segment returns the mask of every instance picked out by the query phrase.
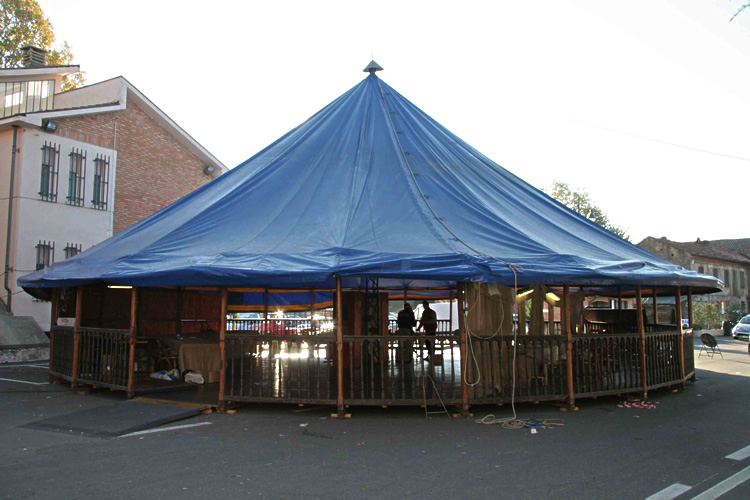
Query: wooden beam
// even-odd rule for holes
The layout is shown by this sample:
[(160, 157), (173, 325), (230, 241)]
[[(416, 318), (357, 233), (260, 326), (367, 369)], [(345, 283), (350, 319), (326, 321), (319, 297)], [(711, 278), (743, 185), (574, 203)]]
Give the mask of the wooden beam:
[[(585, 327), (585, 307), (582, 307), (581, 314), (579, 318), (578, 327), (578, 332), (580, 333), (584, 333)], [(578, 287), (585, 297), (585, 293), (582, 286)]]
[(138, 307), (138, 289), (134, 286), (131, 290), (130, 328), (129, 345), (128, 371), (127, 394), (129, 398), (132, 398), (134, 394), (134, 380), (135, 358), (135, 350), (137, 329)]
[(568, 409), (571, 410), (575, 409), (574, 377), (573, 370), (573, 334), (571, 326), (571, 320), (570, 286), (565, 285), (563, 289), (563, 301), (562, 316), (564, 319), (562, 322), (563, 332), (566, 337), (566, 363), (567, 375)]
[[(518, 303), (518, 335), (524, 335), (527, 333), (525, 328), (526, 324), (526, 301)], [(459, 318), (461, 315), (461, 310), (459, 310)], [(514, 290), (517, 292), (517, 289)]]
[(450, 290), (449, 299), (449, 330), (452, 335), (452, 331), (453, 333), (452, 324), (453, 314), (452, 310), (453, 296), (452, 290)]
[(311, 297), (310, 314), (310, 335), (314, 335), (315, 334), (314, 323), (314, 315), (315, 297), (315, 293), (314, 289), (311, 288), (310, 293)]
[(218, 398), (220, 411), (225, 411), (226, 409), (225, 395), (226, 373), (226, 356), (225, 341), (227, 318), (226, 320), (227, 310), (228, 294), (227, 289), (223, 287), (221, 290), (221, 299), (219, 333), (220, 363), (219, 397)]
[(681, 287), (677, 285), (675, 293), (675, 317), (679, 335), (679, 347), (680, 361), (681, 377), (684, 383), (685, 377), (685, 363), (684, 340), (682, 325), (681, 291)]
[(464, 313), (466, 297), (465, 299), (466, 288), (465, 283), (461, 282), (457, 284), (458, 315), (460, 336), (461, 376), (461, 393), (462, 399), (461, 410), (461, 414), (464, 418), (469, 416), (469, 410), (468, 385), (466, 379), (468, 359), (467, 346), (467, 336)]
[(343, 373), (344, 369), (343, 362), (343, 339), (342, 286), (341, 277), (336, 277), (336, 301), (335, 305), (336, 321), (336, 334), (337, 356), (337, 414), (338, 418), (345, 418), (346, 414), (344, 404), (344, 392)]
[(79, 330), (81, 326), (82, 316), (83, 288), (81, 285), (76, 288), (76, 303), (75, 316), (74, 331), (73, 354), (71, 380), (71, 388), (74, 390), (77, 386), (79, 357), (80, 334)]
[(52, 291), (50, 328), (49, 359), (48, 371), (52, 371), (53, 366), (54, 346), (54, 329), (57, 325), (59, 313), (59, 294), (60, 290), (53, 287)]
[(182, 323), (183, 301), (183, 288), (178, 286), (177, 293), (177, 309), (176, 330), (176, 334), (179, 335), (182, 333)]
[(265, 288), (264, 299), (264, 319), (267, 323), (268, 318), (269, 300), (269, 288), (267, 287)]
[(648, 387), (646, 360), (646, 335), (643, 314), (642, 291), (640, 285), (636, 285), (636, 303), (638, 331), (640, 335), (639, 342), (639, 346), (641, 370), (641, 375), (643, 394), (644, 399), (647, 397)]

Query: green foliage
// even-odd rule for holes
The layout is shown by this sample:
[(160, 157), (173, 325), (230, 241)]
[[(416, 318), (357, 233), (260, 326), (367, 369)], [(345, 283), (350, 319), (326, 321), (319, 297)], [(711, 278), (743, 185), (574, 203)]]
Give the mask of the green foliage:
[(696, 329), (717, 329), (721, 328), (723, 319), (719, 305), (714, 303), (699, 303), (694, 306), (693, 311), (693, 321)]
[[(68, 44), (64, 41), (61, 50), (52, 49), (55, 37), (51, 23), (35, 0), (0, 0), (0, 65), (3, 69), (21, 66), (22, 56), (21, 48), (28, 45), (33, 45), (49, 51), (46, 62), (50, 65), (72, 65), (74, 57)], [(68, 90), (82, 86), (85, 82), (83, 74), (79, 73), (63, 78), (63, 90)]]
[(567, 183), (555, 180), (550, 190), (542, 189), (553, 198), (580, 214), (613, 233), (629, 241), (629, 236), (624, 229), (611, 223), (607, 215), (598, 207), (594, 205), (588, 193), (584, 190), (573, 191)]

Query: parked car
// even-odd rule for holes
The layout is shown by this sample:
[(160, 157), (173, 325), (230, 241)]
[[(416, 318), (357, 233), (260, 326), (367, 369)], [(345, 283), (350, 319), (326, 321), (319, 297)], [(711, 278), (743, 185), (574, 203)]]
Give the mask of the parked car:
[(732, 334), (734, 339), (746, 340), (750, 340), (750, 313), (742, 318), (740, 320), (732, 329)]

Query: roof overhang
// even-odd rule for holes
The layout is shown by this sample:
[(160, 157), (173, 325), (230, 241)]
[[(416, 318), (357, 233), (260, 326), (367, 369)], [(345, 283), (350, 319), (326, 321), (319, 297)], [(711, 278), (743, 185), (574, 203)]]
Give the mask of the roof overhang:
[(99, 105), (65, 109), (35, 112), (15, 115), (0, 119), (0, 131), (4, 131), (16, 127), (41, 127), (43, 121), (52, 119), (116, 111), (124, 109), (124, 105), (118, 102)]
[(25, 79), (39, 77), (60, 77), (81, 72), (80, 71), (80, 65), (70, 65), (68, 66), (52, 66), (21, 68), (10, 68), (0, 69), (0, 78), (5, 79), (18, 79), (16, 78)]

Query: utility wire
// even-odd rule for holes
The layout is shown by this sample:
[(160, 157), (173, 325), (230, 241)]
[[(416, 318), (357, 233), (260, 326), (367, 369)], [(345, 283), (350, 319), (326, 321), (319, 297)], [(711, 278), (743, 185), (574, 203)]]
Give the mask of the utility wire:
[(750, 158), (746, 158), (713, 151), (680, 144), (644, 136), (632, 133), (582, 121), (573, 120), (577, 122), (591, 127), (600, 129), (649, 141), (698, 152), (709, 154), (742, 161), (750, 162)]

